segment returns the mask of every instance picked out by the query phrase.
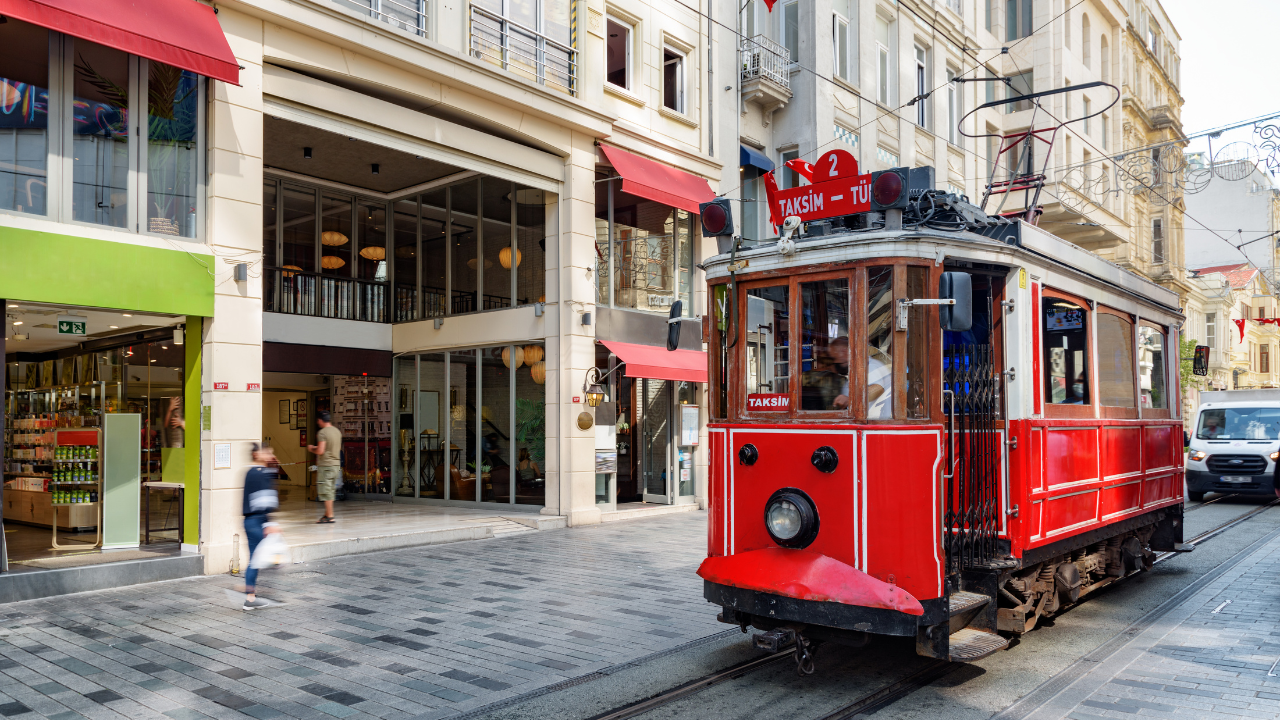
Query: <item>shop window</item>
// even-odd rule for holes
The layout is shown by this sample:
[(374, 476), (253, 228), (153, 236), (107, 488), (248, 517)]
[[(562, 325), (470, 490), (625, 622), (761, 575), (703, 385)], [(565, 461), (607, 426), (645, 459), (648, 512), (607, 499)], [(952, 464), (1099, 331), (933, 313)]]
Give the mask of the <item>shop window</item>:
[(893, 266), (874, 266), (867, 268), (867, 299), (866, 316), (867, 350), (866, 401), (867, 419), (890, 419), (893, 415), (893, 330), (892, 325), (893, 307)]
[(143, 417), (142, 482), (154, 482), (163, 481), (166, 469), (178, 475), (179, 481), (185, 471), (169, 464), (172, 449), (184, 447), (185, 424), (183, 403), (184, 347), (173, 344), (171, 340), (131, 346), (120, 350), (125, 378), (125, 400), (123, 412), (138, 413)]
[(385, 283), (388, 279), (387, 264), (387, 208), (385, 203), (359, 202), (356, 207), (356, 225), (359, 247), (355, 261), (357, 269), (356, 275), (359, 279)]
[(199, 179), (199, 160), (202, 151), (199, 145), (199, 77), (194, 73), (155, 61), (148, 62), (148, 104), (146, 134), (147, 174), (147, 225), (151, 233), (196, 238), (197, 198)]
[(514, 193), (516, 206), (518, 265), (516, 269), (516, 290), (515, 305), (522, 306), (545, 301), (546, 267), (546, 223), (548, 198), (544, 191), (516, 185)]
[(264, 254), (263, 261), (264, 266), (268, 268), (278, 267), (277, 231), (279, 227), (278, 221), (279, 203), (279, 186), (277, 181), (273, 179), (265, 179), (263, 187), (263, 199), (262, 203), (263, 223), (262, 245)]
[(320, 265), (322, 274), (326, 275), (350, 277), (352, 271), (352, 200), (348, 197), (338, 197), (325, 194), (322, 198), (321, 211), (321, 252)]
[(479, 437), (480, 453), (479, 469), (475, 473), (480, 476), (480, 500), (486, 502), (511, 502), (510, 486), (513, 479), (511, 453), (513, 405), (511, 387), (513, 376), (511, 365), (519, 356), (513, 357), (512, 347), (492, 347), (480, 351), (481, 371), (481, 397)]
[(1045, 402), (1054, 405), (1091, 405), (1088, 364), (1088, 310), (1079, 304), (1065, 298), (1051, 297), (1046, 294), (1041, 303), (1044, 335), (1043, 344), (1044, 352)]
[(458, 500), (479, 500), (478, 480), (482, 478), (483, 469), (476, 464), (481, 458), (477, 421), (479, 404), (479, 384), (477, 378), (478, 352), (474, 349), (450, 351), (449, 356), (449, 446), (451, 455), (456, 455), (458, 473), (450, 475), (447, 499)]
[(446, 484), (461, 478), (458, 454), (450, 450), (447, 435), (450, 418), (448, 376), (446, 366), (446, 353), (423, 354), (418, 358), (417, 379), (418, 379), (416, 404), (410, 405), (416, 421), (414, 426), (417, 442), (418, 484), (418, 498), (444, 498)]
[(633, 29), (631, 25), (610, 16), (607, 21), (606, 62), (606, 81), (615, 86), (627, 90), (631, 90), (632, 56), (631, 46)]
[(0, 25), (0, 56), (3, 60), (0, 81), (0, 209), (43, 215), (47, 213), (50, 80), (49, 54), (50, 32), (44, 28), (14, 20)]
[(444, 188), (420, 195), (420, 227), (421, 246), (419, 266), (421, 274), (422, 304), (422, 318), (440, 317), (448, 314), (449, 306), (447, 288), (447, 278), (451, 255), (455, 247), (447, 233), (450, 229), (448, 209), (448, 199), (451, 189)]
[(663, 48), (663, 104), (665, 108), (681, 114), (686, 113), (685, 85), (686, 83), (685, 54), (668, 46)]
[(516, 354), (523, 363), (514, 370), (515, 380), (515, 406), (513, 435), (515, 461), (514, 472), (515, 504), (545, 505), (546, 479), (546, 366), (545, 347), (540, 344), (520, 345)]
[(395, 282), (394, 299), (394, 321), (399, 322), (416, 320), (422, 311), (419, 307), (418, 278), (420, 255), (418, 248), (418, 202), (415, 198), (395, 202), (392, 209), (393, 245), (393, 261)]
[(1100, 308), (1097, 314), (1098, 372), (1099, 398), (1101, 406), (1119, 408), (1134, 408), (1134, 346), (1133, 323), (1128, 316), (1106, 308)]
[(515, 247), (512, 198), (514, 187), (512, 183), (494, 178), (481, 178), (482, 204), (482, 242), (484, 262), (483, 281), (484, 310), (510, 307), (513, 293), (514, 270), (523, 256)]
[(790, 408), (790, 371), (791, 363), (789, 287), (785, 286), (772, 286), (751, 289), (746, 292), (746, 321), (740, 329), (745, 355), (744, 389), (746, 393), (746, 412), (773, 411)]
[[(915, 419), (930, 417), (928, 385), (928, 368), (930, 325), (927, 320), (931, 314), (926, 308), (917, 308), (908, 314), (905, 378), (906, 417)], [(931, 297), (929, 289), (929, 270), (924, 267), (906, 267), (906, 294), (908, 299), (927, 299)]]
[(128, 185), (131, 139), (133, 135), (128, 128), (130, 80), (130, 55), (113, 48), (81, 42), (76, 44), (73, 91), (74, 101), (67, 110), (73, 121), (73, 183), (72, 212), (74, 220), (121, 228), (127, 225), (129, 204)]
[(1139, 328), (1139, 381), (1141, 405), (1144, 412), (1148, 410), (1169, 410), (1169, 403), (1167, 393), (1166, 368), (1166, 335), (1162, 328), (1144, 323)]
[(687, 317), (693, 317), (693, 244), (700, 231), (696, 226), (697, 216), (684, 210), (622, 192), (613, 181), (597, 183), (596, 263), (597, 300), (602, 305), (667, 314), (675, 300), (684, 300), (682, 314)]
[(815, 411), (847, 411), (850, 407), (850, 362), (849, 319), (850, 299), (848, 279), (842, 278), (800, 284), (802, 349), (800, 388), (800, 405), (802, 410)]
[(310, 273), (316, 271), (317, 226), (316, 217), (317, 211), (315, 191), (311, 189), (285, 185), (283, 189), (283, 236), (281, 262), (283, 268)]
[(448, 233), (451, 262), (449, 276), (451, 292), (449, 300), (449, 314), (456, 314), (474, 312), (482, 308), (478, 293), (480, 284), (478, 232), (478, 204), (479, 180), (469, 180), (450, 187), (448, 201)]

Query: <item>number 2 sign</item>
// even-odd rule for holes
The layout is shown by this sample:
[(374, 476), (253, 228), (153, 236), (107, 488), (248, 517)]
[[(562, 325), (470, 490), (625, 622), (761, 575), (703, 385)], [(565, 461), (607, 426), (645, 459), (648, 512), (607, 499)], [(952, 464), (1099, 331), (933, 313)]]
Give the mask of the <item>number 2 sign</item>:
[(815, 163), (812, 182), (816, 183), (859, 176), (859, 170), (856, 158), (850, 152), (840, 149), (835, 149), (826, 153)]

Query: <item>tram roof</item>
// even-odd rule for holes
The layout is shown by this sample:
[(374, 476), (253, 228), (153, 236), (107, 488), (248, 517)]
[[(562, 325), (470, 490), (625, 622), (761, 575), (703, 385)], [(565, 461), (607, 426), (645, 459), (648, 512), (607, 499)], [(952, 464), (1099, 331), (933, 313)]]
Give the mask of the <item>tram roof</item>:
[[(926, 229), (847, 231), (826, 235), (796, 238), (796, 253), (789, 256), (780, 255), (775, 242), (739, 250), (736, 258), (750, 261), (748, 267), (739, 271), (740, 275), (799, 268), (818, 264), (887, 257), (909, 257), (936, 258), (939, 251), (952, 260), (969, 260), (1015, 267), (1027, 265), (1050, 268), (1063, 275), (1083, 275), (1129, 296), (1135, 296), (1181, 316), (1178, 294), (1035, 226), (1018, 221), (987, 230), (1001, 239), (994, 239), (970, 230), (950, 231)], [(703, 263), (709, 280), (727, 277), (731, 255), (726, 253), (714, 256)]]

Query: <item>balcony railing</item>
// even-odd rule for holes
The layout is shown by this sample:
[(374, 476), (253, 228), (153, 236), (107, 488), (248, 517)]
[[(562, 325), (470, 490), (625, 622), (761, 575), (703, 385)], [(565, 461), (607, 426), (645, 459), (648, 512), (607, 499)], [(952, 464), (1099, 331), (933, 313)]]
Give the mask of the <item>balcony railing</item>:
[(743, 38), (741, 46), (743, 56), (742, 79), (744, 83), (760, 78), (766, 79), (785, 89), (790, 89), (790, 53), (784, 46), (762, 35), (757, 35), (752, 38)]
[(387, 322), (387, 283), (335, 277), (289, 269), (267, 268), (265, 279), (266, 311), (273, 312), (372, 322)]
[(489, 62), (548, 88), (576, 96), (577, 88), (578, 51), (523, 25), (474, 5), (470, 5), (469, 23), (470, 51), (474, 57)]
[(334, 0), (341, 6), (349, 8), (395, 27), (423, 37), (427, 37), (427, 0)]

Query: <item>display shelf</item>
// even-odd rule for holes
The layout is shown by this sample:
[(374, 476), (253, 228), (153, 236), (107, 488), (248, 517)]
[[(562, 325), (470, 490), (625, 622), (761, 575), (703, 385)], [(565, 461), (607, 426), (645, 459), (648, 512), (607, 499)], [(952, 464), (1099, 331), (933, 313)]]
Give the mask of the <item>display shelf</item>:
[(92, 485), (96, 486), (100, 483), (97, 481), (57, 481), (55, 480), (50, 482), (50, 484), (67, 485)]
[(97, 506), (99, 502), (95, 501), (94, 502), (78, 503), (50, 503), (51, 507), (83, 507), (92, 508)]
[(31, 473), (12, 471), (7, 471), (3, 474), (9, 476), (26, 477), (48, 479), (53, 477), (52, 474), (46, 473)]

